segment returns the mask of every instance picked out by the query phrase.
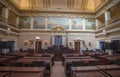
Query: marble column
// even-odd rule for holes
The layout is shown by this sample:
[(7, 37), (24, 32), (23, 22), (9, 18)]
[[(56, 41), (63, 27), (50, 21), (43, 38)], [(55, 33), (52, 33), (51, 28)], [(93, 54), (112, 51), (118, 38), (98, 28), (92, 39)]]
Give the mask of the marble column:
[(107, 11), (105, 13), (105, 22), (106, 26), (108, 26), (108, 22), (110, 19), (110, 13), (111, 12)]
[(31, 19), (30, 29), (33, 29), (34, 19), (32, 16)]
[(72, 28), (72, 18), (69, 18), (69, 30), (73, 29)]
[(99, 27), (99, 20), (97, 18), (95, 19), (96, 31)]
[(7, 8), (3, 8), (2, 16), (6, 18), (6, 24), (8, 21), (9, 9)]
[(82, 22), (83, 26), (83, 30), (85, 30), (85, 20), (84, 18)]

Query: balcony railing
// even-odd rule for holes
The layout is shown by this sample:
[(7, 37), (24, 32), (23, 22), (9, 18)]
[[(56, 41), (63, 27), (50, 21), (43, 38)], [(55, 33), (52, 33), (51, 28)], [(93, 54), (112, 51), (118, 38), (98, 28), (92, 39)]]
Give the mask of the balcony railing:
[(111, 24), (115, 22), (120, 21), (120, 15), (119, 15), (117, 16), (116, 16), (110, 20), (109, 19), (108, 24)]
[(105, 23), (100, 25), (99, 24), (98, 29), (105, 27)]
[(0, 21), (5, 22), (6, 24), (7, 20), (5, 17), (4, 17), (0, 15)]
[(7, 23), (12, 26), (17, 28), (18, 24), (16, 24), (16, 23), (12, 21), (8, 21)]

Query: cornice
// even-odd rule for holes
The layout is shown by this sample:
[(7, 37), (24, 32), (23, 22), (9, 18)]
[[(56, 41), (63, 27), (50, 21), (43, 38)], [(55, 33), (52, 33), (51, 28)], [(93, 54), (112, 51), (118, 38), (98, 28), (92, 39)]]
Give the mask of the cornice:
[(90, 18), (95, 18), (95, 14), (86, 13), (82, 14), (84, 13), (78, 13), (64, 12), (23, 12), (25, 13), (20, 13), (21, 16), (31, 16), (29, 17), (34, 16), (48, 16), (46, 17), (53, 16), (57, 16), (70, 17), (77, 17)]
[[(9, 1), (4, 0), (0, 0), (0, 4), (1, 3), (6, 7), (17, 15), (20, 16), (19, 13), (19, 12), (16, 8), (15, 10), (15, 6), (14, 8)], [(9, 5), (9, 3), (10, 3), (10, 4)]]
[[(16, 15), (21, 16), (63, 16), (67, 17), (65, 16), (70, 17), (78, 17), (91, 18), (95, 18), (99, 16), (105, 12), (107, 10), (113, 6), (118, 2), (120, 1), (120, 0), (107, 0), (104, 4), (100, 5), (100, 6), (97, 10), (96, 8), (96, 12), (84, 11), (86, 10), (82, 11), (83, 10), (79, 11), (72, 11), (71, 9), (69, 10), (63, 10), (65, 11), (61, 10), (58, 11), (58, 8), (57, 10), (53, 9), (52, 11), (52, 9), (48, 10), (47, 8), (49, 8), (46, 6), (45, 5), (46, 9), (40, 10), (41, 11), (35, 10), (31, 11), (33, 10), (24, 11), (26, 10), (17, 10), (19, 9), (15, 6), (14, 6), (12, 2), (8, 0), (0, 0), (0, 3), (4, 4), (5, 6), (6, 7), (13, 11)], [(71, 5), (72, 5), (71, 1), (70, 4)], [(108, 4), (107, 6), (105, 5)], [(47, 4), (49, 4), (48, 2)]]
[(98, 17), (106, 11), (108, 10), (113, 6), (119, 2), (120, 0), (112, 0), (114, 1), (110, 0), (111, 2), (108, 1), (107, 5), (104, 5), (103, 8), (100, 9), (96, 14), (96, 19)]
[[(53, 31), (51, 30), (40, 30), (30, 29), (32, 30), (28, 29), (20, 29), (20, 32), (26, 32), (24, 33), (29, 32), (27, 33), (31, 32), (36, 33), (40, 32), (43, 33), (53, 33)], [(58, 32), (59, 33), (95, 33), (95, 31), (93, 30), (82, 30), (84, 31), (80, 30), (82, 31), (76, 30), (67, 30), (63, 32)], [(57, 33), (57, 32), (56, 32), (56, 33)]]

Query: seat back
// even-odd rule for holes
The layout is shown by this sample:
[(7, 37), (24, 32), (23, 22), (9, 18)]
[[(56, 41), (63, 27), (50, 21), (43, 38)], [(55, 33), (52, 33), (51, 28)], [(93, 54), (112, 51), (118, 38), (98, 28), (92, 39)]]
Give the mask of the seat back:
[(120, 59), (117, 59), (116, 62), (117, 65), (120, 65)]
[(90, 66), (94, 66), (98, 65), (98, 62), (94, 61), (89, 61), (88, 65)]
[(16, 67), (22, 67), (23, 66), (23, 62), (13, 62), (12, 61), (11, 66)]
[(32, 64), (33, 67), (41, 67), (45, 66), (45, 65), (44, 61), (33, 61)]
[(73, 61), (72, 64), (72, 66), (84, 66), (84, 61)]

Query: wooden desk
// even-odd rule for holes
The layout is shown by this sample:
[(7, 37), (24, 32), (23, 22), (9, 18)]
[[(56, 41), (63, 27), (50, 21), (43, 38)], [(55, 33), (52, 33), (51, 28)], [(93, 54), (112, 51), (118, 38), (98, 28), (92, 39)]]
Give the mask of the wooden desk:
[(120, 59), (120, 55), (116, 54), (112, 55), (108, 55), (100, 56), (101, 61), (105, 61), (107, 65), (108, 64), (115, 64), (116, 60), (119, 59)]
[[(43, 77), (43, 74), (41, 72), (37, 73), (25, 73), (21, 72), (23, 73), (13, 72), (15, 73), (11, 73), (10, 76), (13, 77)], [(6, 77), (10, 77), (8, 76), (10, 75), (6, 76)]]
[(43, 77), (44, 71), (45, 71), (45, 67), (0, 67), (0, 77), (1, 77), (5, 74), (9, 72), (11, 68), (11, 73), (5, 77), (9, 77), (10, 74), (11, 76), (12, 77)]
[(99, 62), (99, 59), (91, 58), (84, 58), (80, 60), (84, 61), (85, 63), (89, 63), (90, 61)]
[(93, 57), (89, 56), (80, 56), (78, 57), (64, 57), (64, 59), (83, 59), (86, 58), (84, 59), (91, 58)]
[(55, 54), (32, 54), (32, 56), (37, 57), (44, 57), (44, 55), (47, 55), (48, 57), (52, 57), (53, 59), (54, 55)]
[(104, 69), (120, 69), (120, 66), (118, 65), (100, 65), (96, 67), (99, 67), (97, 68)]
[(93, 66), (83, 66), (81, 67), (71, 67), (72, 73), (72, 77), (107, 77), (105, 75), (101, 73), (97, 67)]
[(8, 54), (15, 56), (22, 57), (26, 56), (30, 54), (29, 52), (15, 52), (11, 53)]
[(0, 62), (4, 62), (8, 60), (10, 58), (0, 58)]
[(108, 73), (113, 77), (120, 77), (120, 69), (114, 69), (112, 70), (106, 70), (107, 74)]
[(100, 65), (102, 66), (97, 66), (101, 69), (102, 69), (108, 73), (113, 77), (120, 77), (120, 66), (116, 65)]
[(33, 57), (26, 56), (22, 58), (25, 59), (48, 59), (52, 60), (52, 57), (41, 57), (37, 56)]
[(5, 72), (7, 72), (11, 70), (13, 72), (44, 72), (45, 68), (46, 67), (8, 67), (4, 66), (6, 67), (0, 67), (0, 71)]
[(0, 72), (0, 77), (3, 77), (6, 73), (7, 72)]
[(51, 59), (35, 59), (29, 58), (25, 59), (21, 58), (23, 59), (19, 59), (15, 62), (23, 62), (24, 65), (27, 65), (32, 64), (33, 61), (44, 61), (45, 62), (45, 66), (48, 67), (49, 67), (50, 71), (49, 69), (50, 73), (52, 69), (52, 63)]

